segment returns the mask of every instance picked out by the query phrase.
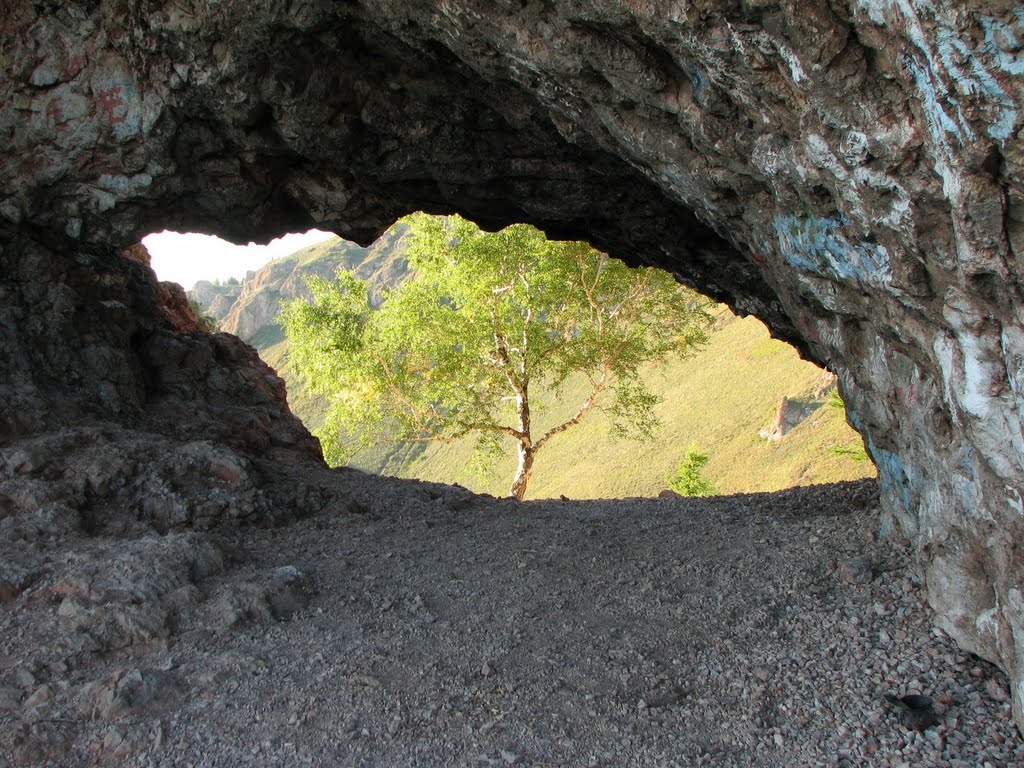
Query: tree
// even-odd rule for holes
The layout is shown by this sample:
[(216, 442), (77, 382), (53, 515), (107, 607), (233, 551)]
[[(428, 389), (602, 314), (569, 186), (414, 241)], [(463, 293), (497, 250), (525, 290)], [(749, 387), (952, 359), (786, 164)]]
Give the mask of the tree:
[(687, 452), (677, 467), (675, 474), (666, 476), (666, 482), (671, 489), (680, 495), (690, 497), (716, 495), (718, 492), (713, 482), (703, 476), (702, 470), (709, 460), (709, 455), (698, 450), (696, 446), (691, 444)]
[[(490, 234), (459, 217), (438, 218), (417, 213), (405, 220), (410, 229), (409, 259), (416, 276), (386, 293), (378, 309), (371, 308), (367, 284), (342, 271), (334, 281), (308, 280), (312, 301), (297, 300), (285, 306), (280, 320), (292, 345), (290, 361), (314, 391), (331, 396), (329, 410), (321, 435), (329, 461), (340, 462), (362, 446), (389, 441), (451, 441), (473, 435), (482, 454), (499, 454), (514, 444), (519, 460), (509, 495), (523, 499), (537, 454), (557, 435), (577, 425), (590, 411), (603, 410), (618, 435), (648, 437), (658, 422), (653, 410), (658, 400), (642, 382), (641, 367), (674, 354), (690, 354), (706, 341), (711, 301), (678, 284), (668, 273), (652, 269), (633, 270), (580, 242), (553, 242), (532, 226), (518, 224)], [(536, 387), (559, 389), (573, 376), (586, 377), (589, 393), (571, 416), (538, 434), (530, 397)]]

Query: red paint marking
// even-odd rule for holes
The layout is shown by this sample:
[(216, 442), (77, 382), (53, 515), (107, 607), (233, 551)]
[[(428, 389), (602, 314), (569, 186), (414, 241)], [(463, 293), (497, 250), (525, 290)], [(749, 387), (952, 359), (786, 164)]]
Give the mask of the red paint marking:
[(761, 254), (752, 250), (751, 255), (752, 259), (759, 265), (765, 263), (765, 257)]
[(65, 82), (71, 80), (80, 73), (84, 65), (84, 62), (82, 56), (74, 56), (68, 63), (63, 72), (63, 79)]
[(100, 110), (107, 116), (108, 122), (112, 125), (124, 122), (126, 117), (114, 115), (114, 110), (124, 104), (121, 94), (123, 90), (122, 86), (116, 86), (111, 88), (98, 91), (97, 96), (99, 103)]
[(56, 97), (49, 101), (46, 110), (46, 125), (53, 127), (66, 123), (63, 112), (64, 106), (64, 101), (63, 97)]
[(914, 384), (907, 386), (897, 386), (896, 389), (898, 394), (903, 401), (910, 404), (915, 404), (917, 400), (916, 388)]

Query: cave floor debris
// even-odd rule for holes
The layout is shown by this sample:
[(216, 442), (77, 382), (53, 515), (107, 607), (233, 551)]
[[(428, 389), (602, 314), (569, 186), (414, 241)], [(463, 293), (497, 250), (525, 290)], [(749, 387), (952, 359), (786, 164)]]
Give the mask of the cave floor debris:
[[(420, 766), (447, 765), (599, 766), (1024, 765), (1024, 745), (1012, 722), (1006, 680), (996, 668), (957, 648), (932, 622), (903, 541), (877, 538), (876, 494), (871, 482), (812, 487), (778, 493), (711, 498), (516, 502), (473, 495), (457, 487), (374, 478), (352, 471), (302, 470), (324, 508), (287, 525), (157, 533), (143, 525), (81, 531), (68, 510), (26, 512), (28, 501), (1, 518), (9, 535), (0, 539), (0, 581), (9, 586), (7, 603), (0, 603), (0, 764), (167, 766)], [(939, 723), (922, 732), (908, 730), (884, 697), (886, 693), (933, 696)], [(870, 557), (871, 581), (851, 584), (840, 575), (844, 560)]]

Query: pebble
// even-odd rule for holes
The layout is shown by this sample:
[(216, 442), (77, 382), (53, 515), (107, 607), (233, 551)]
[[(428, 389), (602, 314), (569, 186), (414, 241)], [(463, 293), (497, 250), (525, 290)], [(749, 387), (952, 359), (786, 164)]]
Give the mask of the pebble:
[(865, 555), (859, 556), (847, 559), (841, 562), (839, 567), (839, 571), (842, 578), (849, 583), (853, 584), (862, 585), (869, 583), (872, 579), (872, 562), (870, 557)]
[(0, 686), (0, 712), (11, 712), (19, 709), (22, 698), (22, 692), (20, 688), (13, 686)]

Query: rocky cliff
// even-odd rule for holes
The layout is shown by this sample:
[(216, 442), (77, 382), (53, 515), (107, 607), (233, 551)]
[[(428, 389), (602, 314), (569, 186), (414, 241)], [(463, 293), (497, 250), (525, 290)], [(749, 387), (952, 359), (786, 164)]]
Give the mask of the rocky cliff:
[(911, 535), (937, 619), (963, 646), (1001, 664), (1012, 677), (1017, 717), (1024, 724), (1024, 565), (1019, 544), (1024, 538), (1024, 322), (1019, 307), (1024, 229), (1021, 141), (1024, 7), (1013, 1), (895, 0), (704, 2), (397, 0), (132, 3), (73, 0), (57, 5), (6, 3), (0, 22), (0, 245), (0, 436), (5, 439), (91, 418), (146, 424), (183, 439), (208, 434), (262, 452), (289, 435), (291, 449), (308, 439), (294, 429), (272, 383), (238, 342), (198, 336), (166, 319), (157, 285), (120, 253), (147, 232), (167, 228), (210, 231), (242, 241), (315, 226), (367, 243), (406, 210), (460, 211), (488, 226), (529, 220), (557, 236), (584, 237), (629, 262), (657, 264), (742, 313), (755, 314), (807, 356), (837, 372), (851, 415), (880, 471), (885, 530), (895, 526)]
[(204, 282), (197, 283), (187, 295), (205, 309), (217, 320), (222, 331), (235, 335), (260, 349), (281, 338), (276, 319), (284, 302), (309, 295), (305, 282), (309, 277), (333, 278), (339, 268), (347, 270), (369, 283), (376, 293), (398, 284), (408, 273), (408, 262), (400, 245), (407, 229), (400, 224), (391, 228), (367, 248), (338, 238), (300, 250), (288, 256), (276, 259), (255, 272), (248, 274), (240, 286), (231, 292)]
[[(190, 301), (196, 302), (215, 322), (219, 323), (227, 316), (242, 290), (242, 282), (240, 281), (236, 284), (217, 284), (204, 280), (200, 280), (188, 290), (187, 294)], [(250, 275), (245, 278), (249, 279)]]

